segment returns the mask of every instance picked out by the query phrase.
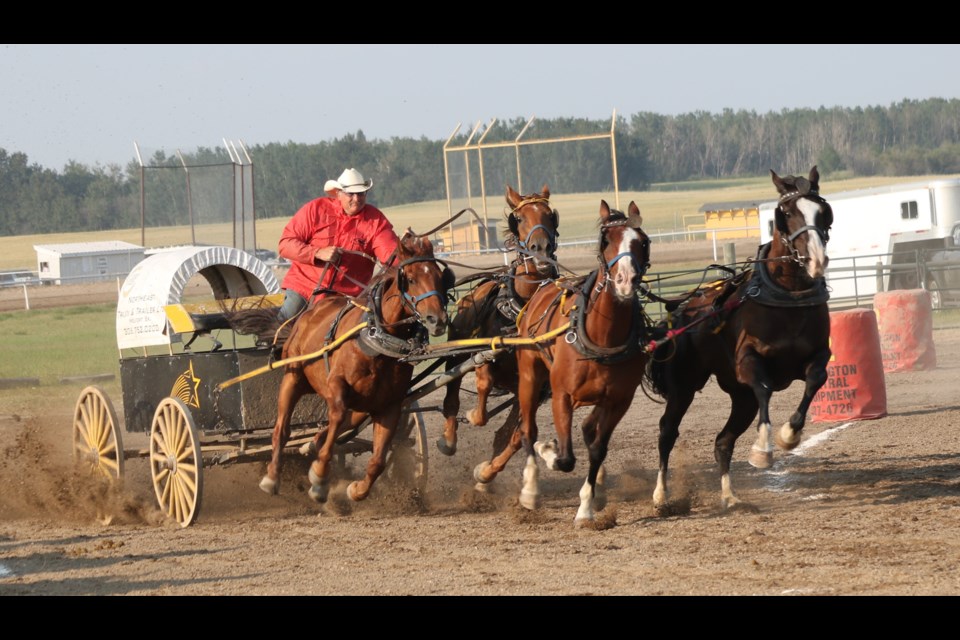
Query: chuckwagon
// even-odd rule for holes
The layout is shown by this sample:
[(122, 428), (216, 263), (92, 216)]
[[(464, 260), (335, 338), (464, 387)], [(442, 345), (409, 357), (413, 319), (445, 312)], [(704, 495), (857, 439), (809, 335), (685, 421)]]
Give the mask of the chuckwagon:
[[(164, 513), (186, 528), (196, 519), (201, 502), (204, 466), (252, 460), (268, 461), (260, 488), (268, 493), (278, 493), (280, 460), (288, 449), (318, 459), (310, 467), (310, 497), (319, 502), (327, 500), (326, 464), (332, 454), (343, 468), (347, 455), (369, 454), (366, 477), (347, 486), (349, 499), (364, 500), (374, 480), (384, 471), (423, 493), (428, 469), (425, 413), (443, 411), (443, 433), (435, 444), (445, 456), (456, 453), (460, 378), (476, 370), (478, 407), (468, 413), (467, 420), (478, 426), (508, 407), (512, 410), (493, 440), (497, 451), (509, 440), (498, 461), (504, 462), (519, 449), (519, 405), (513, 396), (487, 412), (486, 396), (494, 388), (516, 395), (516, 366), (510, 355), (517, 346), (539, 347), (540, 342), (584, 340), (586, 297), (599, 270), (587, 276), (560, 279), (555, 258), (557, 213), (548, 204), (547, 187), (525, 198), (507, 188), (510, 230), (517, 239), (515, 260), (504, 268), (459, 279), (411, 229), (400, 240), (399, 264), (384, 272), (359, 299), (314, 309), (298, 321), (295, 340), (284, 347), (282, 361), (263, 333), (241, 334), (231, 328), (236, 314), (278, 305), (283, 298), (272, 270), (248, 253), (225, 247), (189, 247), (154, 253), (136, 266), (122, 286), (116, 314), (123, 406), (127, 432), (150, 434), (146, 449), (124, 449), (116, 411), (100, 387), (85, 387), (77, 401), (73, 427), (75, 456), (95, 474), (110, 481), (121, 478), (126, 457), (148, 457), (156, 497)], [(364, 389), (366, 404), (357, 403), (358, 391), (348, 405), (339, 386), (309, 381), (317, 395), (301, 395), (307, 366), (328, 366), (330, 361), (384, 358), (412, 366), (407, 378), (383, 376)], [(551, 281), (563, 301), (564, 317), (580, 308), (579, 315), (546, 332), (532, 330), (518, 337), (514, 323), (525, 300), (521, 287), (537, 290)], [(448, 321), (446, 307), (454, 291), (471, 282), (477, 283), (457, 302), (448, 340), (441, 339)], [(359, 438), (372, 421), (351, 425), (343, 422), (343, 406), (356, 413), (374, 415), (370, 439)], [(188, 284), (201, 277), (210, 289), (209, 300), (185, 300)], [(483, 462), (473, 471), (479, 488), (490, 482), (502, 467)], [(585, 358), (607, 357), (641, 340), (631, 334), (626, 343), (606, 349), (594, 347)], [(447, 386), (442, 408), (423, 406), (418, 401)], [(621, 251), (611, 260), (600, 260), (606, 284), (612, 265), (629, 253)], [(393, 333), (400, 327), (421, 327), (401, 341)], [(383, 397), (391, 398), (390, 412), (392, 424), (385, 424)], [(639, 226), (617, 212), (624, 219), (610, 228)], [(320, 374), (315, 367), (310, 374), (327, 381), (339, 373)], [(641, 274), (647, 262), (629, 254)], [(533, 402), (533, 408), (551, 394), (548, 387)], [(328, 424), (338, 424), (332, 437)]]
[[(149, 434), (147, 447), (124, 449), (120, 418), (113, 402), (99, 385), (83, 388), (75, 406), (73, 425), (74, 457), (97, 477), (114, 482), (122, 478), (126, 458), (148, 457), (155, 495), (163, 512), (185, 528), (194, 522), (200, 512), (204, 466), (269, 459), (271, 451), (271, 431), (277, 416), (276, 402), (283, 368), (270, 368), (275, 356), (270, 345), (258, 344), (254, 337), (236, 334), (224, 320), (223, 309), (279, 304), (282, 297), (275, 274), (264, 262), (246, 252), (224, 246), (188, 247), (155, 252), (136, 265), (120, 288), (116, 318), (123, 419), (127, 433)], [(413, 471), (413, 486), (422, 489), (427, 473), (425, 424), (414, 400), (407, 404), (391, 457), (408, 456), (404, 469)], [(296, 405), (288, 448), (305, 450), (325, 423), (326, 405), (317, 395), (307, 395)], [(338, 437), (336, 453), (341, 464), (347, 455), (361, 456), (371, 450), (371, 442), (360, 437), (365, 425)], [(224, 387), (221, 382), (239, 379), (243, 381)], [(205, 300), (200, 292), (212, 294)]]

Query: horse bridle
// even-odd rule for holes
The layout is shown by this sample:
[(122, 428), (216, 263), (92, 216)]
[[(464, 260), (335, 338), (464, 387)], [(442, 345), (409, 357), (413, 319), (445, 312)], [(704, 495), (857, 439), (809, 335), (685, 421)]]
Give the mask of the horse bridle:
[(598, 280), (595, 290), (599, 293), (606, 285), (609, 280), (610, 270), (622, 257), (629, 257), (634, 267), (636, 273), (633, 283), (635, 288), (639, 288), (642, 282), (643, 277), (650, 266), (649, 260), (644, 265), (640, 265), (635, 255), (630, 251), (621, 252), (605, 263), (603, 258), (602, 243), (607, 229), (619, 226), (628, 226), (634, 229), (641, 229), (640, 225), (636, 224), (628, 218), (625, 219), (612, 221), (601, 224), (600, 229), (600, 239), (598, 244), (601, 248), (597, 255), (598, 261), (601, 265), (603, 273), (603, 280)]
[(431, 290), (416, 296), (407, 293), (406, 286), (401, 286), (399, 278), (404, 277), (401, 270), (406, 266), (418, 262), (432, 262), (443, 266), (442, 278), (442, 282), (447, 279), (446, 273), (451, 273), (447, 264), (443, 261), (432, 257), (417, 256), (403, 261), (397, 266), (398, 272), (398, 287), (401, 293), (404, 306), (410, 310), (416, 322), (421, 322), (422, 318), (419, 313), (417, 307), (418, 303), (423, 300), (435, 295), (440, 298), (442, 305), (446, 305), (447, 301), (446, 292), (442, 292), (435, 290)]
[[(809, 181), (801, 177), (796, 179), (795, 184), (796, 190), (784, 194), (779, 198), (777, 207), (774, 215), (781, 214), (785, 219), (789, 214), (783, 208), (783, 204), (793, 202), (802, 198), (807, 198), (823, 206), (829, 207), (829, 203), (819, 195), (819, 190), (813, 189)], [(817, 225), (805, 224), (791, 233), (780, 233), (780, 241), (787, 247), (792, 254), (793, 259), (799, 263), (803, 264), (803, 259), (794, 245), (795, 240), (803, 234), (811, 231), (815, 231), (825, 246), (829, 240), (829, 223), (825, 229)]]
[[(517, 242), (518, 246), (525, 252), (521, 254), (525, 260), (535, 257), (528, 247), (533, 235), (538, 229), (542, 229), (548, 237), (547, 256), (554, 259), (557, 247), (557, 231), (542, 224), (537, 224), (532, 227), (526, 238), (522, 240), (518, 237)], [(523, 207), (531, 204), (544, 203), (549, 207), (549, 199), (541, 197), (532, 197), (520, 201), (508, 214), (512, 217), (517, 218), (516, 213)], [(556, 213), (556, 210), (551, 210), (552, 213)], [(517, 226), (519, 230), (519, 220)]]

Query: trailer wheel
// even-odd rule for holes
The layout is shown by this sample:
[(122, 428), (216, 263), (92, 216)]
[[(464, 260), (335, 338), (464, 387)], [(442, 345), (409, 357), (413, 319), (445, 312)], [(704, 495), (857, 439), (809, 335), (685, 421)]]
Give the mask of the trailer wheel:
[(932, 275), (927, 278), (926, 288), (930, 295), (931, 303), (931, 309), (936, 310), (941, 309), (943, 304), (943, 297), (939, 286), (935, 278)]
[(73, 423), (73, 454), (75, 462), (83, 468), (87, 468), (94, 477), (112, 482), (119, 481), (123, 474), (124, 457), (118, 417), (112, 403), (102, 389), (97, 386), (88, 386), (82, 390), (75, 407)]
[(168, 397), (162, 400), (156, 409), (152, 423), (149, 449), (151, 471), (156, 497), (164, 513), (178, 522), (184, 528), (194, 523), (200, 508), (202, 494), (202, 468), (203, 464), (198, 431), (189, 408), (178, 398)]

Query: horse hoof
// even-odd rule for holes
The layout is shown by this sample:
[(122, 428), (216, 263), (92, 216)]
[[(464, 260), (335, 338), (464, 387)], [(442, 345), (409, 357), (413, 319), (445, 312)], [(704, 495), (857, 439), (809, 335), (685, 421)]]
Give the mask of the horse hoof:
[(769, 451), (765, 451), (753, 448), (750, 452), (748, 459), (749, 464), (756, 468), (763, 469), (770, 468), (773, 463), (773, 453)]
[(456, 452), (456, 442), (452, 445), (448, 445), (447, 441), (443, 438), (441, 438), (436, 441), (437, 448), (443, 455), (450, 456), (454, 455)]
[(316, 447), (315, 442), (311, 441), (304, 444), (298, 450), (299, 454), (305, 457), (316, 457)]
[(728, 497), (722, 498), (721, 502), (723, 509), (729, 509), (741, 504), (740, 500), (734, 496), (730, 496)]
[(489, 462), (481, 462), (474, 468), (473, 476), (476, 481), (481, 484), (486, 484), (492, 481), (493, 477), (487, 477), (486, 472), (489, 467)]
[(533, 449), (538, 456), (546, 462), (548, 468), (555, 469), (555, 465), (557, 457), (556, 451), (557, 447), (556, 439), (547, 443), (539, 441), (533, 442)]
[(494, 489), (490, 484), (482, 482), (477, 482), (474, 487), (474, 492), (482, 494), (491, 494), (495, 493)]
[(574, 523), (574, 528), (580, 529), (588, 527), (592, 525), (594, 521), (594, 518), (580, 517), (576, 517)]
[(358, 488), (357, 490), (358, 482), (355, 481), (350, 483), (347, 488), (346, 493), (349, 499), (354, 502), (358, 502), (363, 500), (367, 497), (366, 494), (360, 495)]
[(485, 426), (488, 421), (481, 419), (479, 412), (476, 408), (467, 412), (466, 417), (469, 423), (473, 426)]
[(260, 489), (266, 493), (270, 495), (277, 495), (279, 488), (279, 483), (273, 480), (268, 476), (264, 476), (259, 484)]
[(800, 442), (800, 438), (798, 436), (793, 440), (787, 440), (781, 437), (780, 431), (777, 431), (774, 435), (774, 439), (776, 444), (780, 449), (785, 451), (789, 451), (797, 447)]
[(308, 491), (309, 497), (316, 502), (321, 504), (327, 502), (329, 491), (329, 485), (325, 483), (311, 485)]
[(521, 491), (519, 499), (520, 505), (526, 509), (532, 511), (538, 509), (540, 505), (540, 495), (524, 491)]
[(319, 503), (325, 503), (328, 497), (329, 491), (329, 483), (314, 472), (312, 464), (308, 470), (308, 478), (311, 484), (308, 494), (310, 498)]

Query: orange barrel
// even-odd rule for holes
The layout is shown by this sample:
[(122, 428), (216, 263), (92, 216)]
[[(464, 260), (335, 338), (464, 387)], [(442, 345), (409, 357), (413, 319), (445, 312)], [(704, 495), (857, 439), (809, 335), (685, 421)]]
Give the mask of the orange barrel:
[(934, 369), (937, 365), (935, 348), (933, 340), (932, 306), (929, 292), (921, 289), (878, 292), (874, 297), (874, 309), (877, 315), (884, 372), (893, 372)]
[(880, 418), (887, 415), (885, 378), (876, 313), (868, 308), (830, 312), (831, 332), (830, 344), (832, 355), (827, 367), (828, 379), (815, 396), (809, 408), (808, 415), (812, 422), (832, 422)]

